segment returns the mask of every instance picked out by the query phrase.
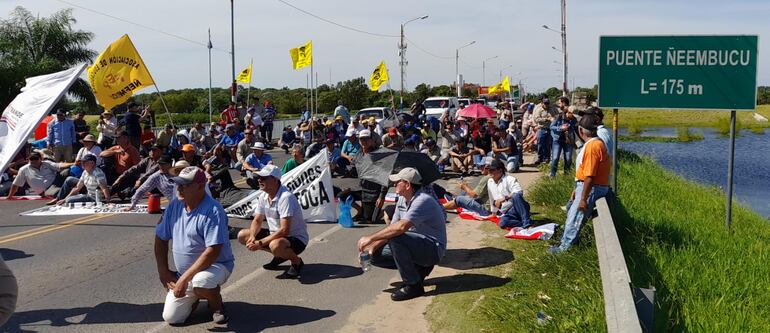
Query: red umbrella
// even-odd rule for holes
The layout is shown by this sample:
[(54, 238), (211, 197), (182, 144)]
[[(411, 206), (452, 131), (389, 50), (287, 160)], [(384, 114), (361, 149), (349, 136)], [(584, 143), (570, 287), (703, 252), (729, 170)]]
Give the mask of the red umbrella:
[(47, 117), (43, 119), (36, 129), (34, 134), (35, 140), (39, 140), (43, 138), (47, 137), (47, 125), (55, 118), (52, 116), (47, 116)]
[(495, 111), (489, 107), (481, 104), (472, 104), (459, 111), (457, 115), (460, 116), (470, 118), (495, 118), (497, 115)]

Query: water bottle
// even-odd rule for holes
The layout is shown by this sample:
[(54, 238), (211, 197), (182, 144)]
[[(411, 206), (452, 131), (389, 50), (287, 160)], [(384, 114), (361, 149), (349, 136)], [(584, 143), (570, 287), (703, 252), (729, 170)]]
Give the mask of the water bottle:
[(364, 251), (360, 253), (359, 258), (360, 265), (363, 271), (365, 272), (370, 270), (371, 266), (371, 256), (369, 252), (368, 251)]

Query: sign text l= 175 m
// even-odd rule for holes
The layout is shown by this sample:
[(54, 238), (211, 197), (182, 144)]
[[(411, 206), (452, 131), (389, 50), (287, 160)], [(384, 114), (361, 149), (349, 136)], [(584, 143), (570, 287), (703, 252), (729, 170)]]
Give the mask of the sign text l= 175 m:
[(683, 79), (663, 79), (660, 83), (656, 82), (646, 82), (645, 79), (641, 79), (641, 94), (646, 95), (659, 90), (665, 95), (703, 95), (703, 84), (685, 84)]

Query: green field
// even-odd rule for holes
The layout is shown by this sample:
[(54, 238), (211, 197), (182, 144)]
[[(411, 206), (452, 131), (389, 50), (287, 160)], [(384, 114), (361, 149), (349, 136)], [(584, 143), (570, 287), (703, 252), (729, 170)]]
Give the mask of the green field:
[[(732, 231), (725, 229), (725, 195), (720, 189), (701, 185), (684, 179), (665, 169), (651, 159), (620, 151), (619, 200), (611, 208), (633, 284), (639, 287), (653, 286), (657, 289), (654, 332), (766, 332), (770, 324), (770, 245), (770, 225), (766, 219), (738, 203), (734, 203)], [(442, 294), (436, 297), (427, 314), (433, 330), (441, 332), (521, 332), (544, 331), (567, 332), (600, 332), (606, 330), (600, 277), (591, 223), (581, 230), (581, 243), (573, 250), (557, 257), (545, 254), (548, 243), (540, 241), (505, 240), (492, 224), (484, 228), (490, 235), (487, 245), (513, 251), (514, 260), (508, 263), (467, 272), (510, 278), (504, 286), (471, 291)], [(570, 177), (560, 176), (554, 179), (544, 177), (527, 192), (536, 220), (563, 223), (565, 213), (559, 209), (569, 194), (572, 185)], [(536, 314), (539, 310), (554, 318), (543, 326), (537, 325)]]

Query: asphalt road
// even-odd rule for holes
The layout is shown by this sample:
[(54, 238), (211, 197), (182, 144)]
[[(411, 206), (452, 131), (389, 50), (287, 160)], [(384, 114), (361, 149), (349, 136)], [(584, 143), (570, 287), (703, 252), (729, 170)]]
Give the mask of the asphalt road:
[[(16, 312), (0, 332), (103, 332), (180, 331), (164, 324), (161, 315), (165, 293), (158, 279), (153, 252), (154, 229), (160, 215), (121, 214), (84, 216), (22, 217), (18, 213), (42, 206), (45, 201), (0, 201), (0, 252), (19, 281), (19, 296)], [(372, 301), (376, 295), (390, 288), (388, 282), (398, 271), (375, 268), (365, 273), (357, 265), (356, 241), (360, 236), (373, 232), (382, 226), (366, 226), (348, 229), (341, 228), (335, 223), (309, 223), (311, 242), (302, 256), (306, 264), (300, 280), (278, 280), (279, 271), (265, 271), (260, 267), (272, 257), (261, 251), (254, 253), (232, 240), (236, 263), (234, 271), (222, 290), (231, 321), (225, 326), (214, 325), (204, 304), (193, 314), (184, 331), (252, 332), (265, 330), (279, 332), (329, 332), (343, 326), (349, 314), (358, 307)], [(279, 151), (272, 151), (276, 164), (282, 165), (288, 156)], [(356, 179), (334, 179), (337, 185), (349, 186), (357, 184)], [(230, 225), (246, 227), (250, 221), (230, 218)]]

